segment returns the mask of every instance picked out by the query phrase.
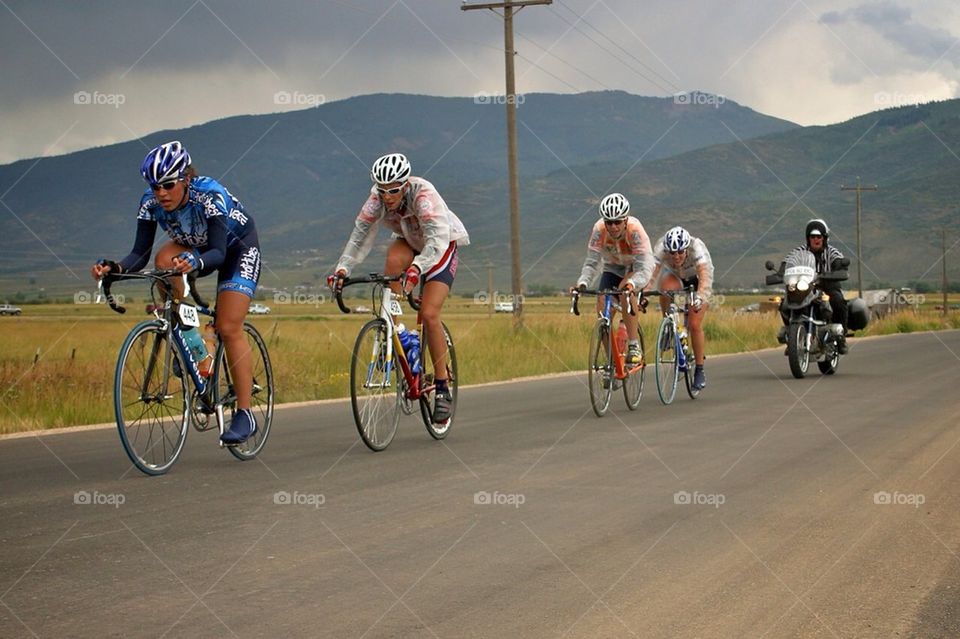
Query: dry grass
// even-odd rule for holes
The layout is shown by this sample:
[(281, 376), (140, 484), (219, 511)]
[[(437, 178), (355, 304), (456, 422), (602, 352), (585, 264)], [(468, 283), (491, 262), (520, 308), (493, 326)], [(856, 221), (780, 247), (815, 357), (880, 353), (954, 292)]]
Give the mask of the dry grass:
[[(112, 421), (112, 382), (117, 352), (127, 332), (143, 315), (116, 316), (101, 307), (47, 306), (38, 314), (28, 307), (20, 318), (0, 318), (0, 433)], [(515, 331), (510, 315), (490, 315), (468, 300), (450, 299), (445, 317), (457, 344), (461, 382), (469, 384), (581, 369), (586, 365), (588, 339), (594, 322), (592, 312), (584, 312), (580, 318), (569, 315), (567, 299), (528, 301), (524, 327)], [(339, 316), (328, 302), (317, 307), (279, 308), (274, 315), (252, 319), (269, 343), (276, 379), (277, 401), (284, 402), (348, 396), (349, 357), (358, 329), (370, 316)], [(705, 324), (709, 353), (740, 352), (773, 346), (779, 320), (774, 314), (733, 314), (733, 304), (711, 311)], [(933, 311), (900, 313), (871, 325), (865, 335), (960, 328), (960, 316), (953, 314), (946, 322)], [(653, 311), (641, 317), (649, 354), (659, 318)]]

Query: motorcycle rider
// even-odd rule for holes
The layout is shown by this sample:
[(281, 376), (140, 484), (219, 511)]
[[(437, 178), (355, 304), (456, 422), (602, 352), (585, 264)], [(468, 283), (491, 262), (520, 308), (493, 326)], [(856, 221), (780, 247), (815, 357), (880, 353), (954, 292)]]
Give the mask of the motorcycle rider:
[[(802, 251), (810, 252), (814, 255), (817, 274), (826, 273), (846, 268), (842, 252), (829, 244), (829, 227), (823, 219), (810, 219), (805, 228), (806, 244), (798, 247), (787, 256), (786, 262), (791, 261), (790, 256)], [(823, 281), (820, 286), (822, 291), (829, 296), (833, 322), (842, 324), (843, 333), (837, 341), (839, 354), (846, 354), (848, 350), (846, 341), (848, 312), (847, 303), (838, 281)], [(789, 320), (789, 314), (785, 313), (781, 302), (780, 312), (784, 325), (778, 335), (778, 342), (786, 344), (787, 327)]]

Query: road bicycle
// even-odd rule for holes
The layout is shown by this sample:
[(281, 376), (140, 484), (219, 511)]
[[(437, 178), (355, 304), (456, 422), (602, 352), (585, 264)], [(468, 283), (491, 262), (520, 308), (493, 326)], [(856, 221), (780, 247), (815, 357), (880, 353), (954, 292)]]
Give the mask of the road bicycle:
[[(434, 423), (433, 412), (436, 386), (433, 364), (418, 301), (410, 294), (406, 298), (417, 313), (415, 334), (405, 333), (402, 341), (399, 320), (403, 313), (398, 297), (389, 289), (389, 283), (400, 281), (401, 277), (373, 273), (362, 277), (342, 279), (342, 287), (335, 292), (337, 304), (342, 312), (351, 313), (342, 301), (342, 289), (351, 285), (373, 283), (371, 312), (375, 316), (361, 328), (352, 351), (350, 377), (352, 410), (360, 437), (372, 451), (382, 451), (392, 442), (397, 430), (400, 414), (410, 415), (415, 411), (414, 402), (418, 402), (421, 416), (428, 433), (436, 440), (444, 439), (452, 428), (458, 397), (458, 370), (456, 353), (451, 335), (446, 325), (442, 324), (445, 338), (448, 387), (452, 397), (452, 416), (442, 423)], [(417, 349), (408, 341), (414, 334), (418, 340)]]
[[(613, 392), (622, 387), (626, 404), (629, 410), (636, 410), (642, 395), (646, 363), (643, 330), (638, 324), (639, 345), (642, 358), (638, 364), (628, 366), (625, 361), (627, 338), (625, 326), (621, 326), (615, 333), (612, 327), (614, 309), (619, 306), (618, 297), (629, 289), (573, 290), (571, 313), (580, 316), (578, 302), (581, 295), (604, 296), (603, 309), (598, 315), (591, 339), (588, 366), (588, 385), (592, 409), (599, 418), (608, 411)], [(636, 315), (631, 296), (627, 294), (627, 310), (630, 315)]]
[[(221, 437), (237, 409), (237, 401), (223, 343), (217, 334), (209, 376), (202, 375), (200, 364), (185, 341), (184, 330), (199, 329), (202, 315), (214, 320), (215, 313), (191, 285), (192, 278), (171, 269), (109, 275), (100, 280), (98, 295), (105, 295), (111, 309), (121, 314), (126, 312), (111, 293), (111, 285), (119, 280), (150, 280), (153, 318), (139, 323), (128, 334), (119, 352), (114, 380), (114, 409), (122, 445), (133, 464), (147, 475), (162, 475), (171, 468), (182, 452), (190, 423), (200, 432), (217, 428)], [(249, 344), (253, 375), (252, 411), (257, 419), (257, 430), (246, 442), (226, 447), (238, 460), (250, 460), (262, 451), (270, 433), (274, 407), (274, 381), (267, 345), (255, 327), (244, 322), (243, 330)], [(171, 278), (181, 275), (184, 288), (183, 299), (175, 299)], [(197, 305), (186, 302), (188, 295)]]
[[(680, 373), (683, 373), (687, 392), (691, 399), (696, 399), (700, 392), (693, 384), (695, 359), (687, 328), (689, 313), (696, 296), (695, 288), (689, 287), (685, 289), (644, 292), (647, 296), (661, 295), (670, 297), (670, 303), (660, 323), (657, 336), (655, 365), (656, 371), (658, 394), (663, 404), (671, 404), (675, 396)], [(682, 312), (677, 301), (680, 296), (684, 299)]]

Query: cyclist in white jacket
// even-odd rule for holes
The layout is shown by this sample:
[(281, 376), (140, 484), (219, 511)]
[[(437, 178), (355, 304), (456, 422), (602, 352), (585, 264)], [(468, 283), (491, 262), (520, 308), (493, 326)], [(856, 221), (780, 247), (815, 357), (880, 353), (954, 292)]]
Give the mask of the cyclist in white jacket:
[(412, 291), (419, 283), (422, 292), (421, 313), (434, 366), (436, 386), (434, 421), (441, 424), (451, 418), (452, 398), (448, 386), (446, 354), (446, 343), (441, 322), (441, 309), (452, 285), (458, 264), (457, 247), (469, 244), (469, 237), (460, 219), (451, 211), (433, 185), (425, 179), (412, 176), (410, 163), (403, 154), (395, 153), (380, 157), (372, 166), (371, 177), (374, 184), (356, 219), (354, 229), (332, 275), (328, 277), (328, 283), (335, 289), (342, 285), (342, 279), (348, 276), (368, 255), (375, 241), (379, 224), (383, 222), (393, 233), (387, 253), (384, 271), (387, 275), (403, 275), (402, 281), (392, 286), (396, 293)]

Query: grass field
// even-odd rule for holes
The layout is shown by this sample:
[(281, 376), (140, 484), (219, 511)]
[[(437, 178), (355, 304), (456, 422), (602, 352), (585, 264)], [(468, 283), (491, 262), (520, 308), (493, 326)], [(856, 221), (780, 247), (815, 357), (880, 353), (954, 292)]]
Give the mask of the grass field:
[[(142, 302), (128, 301), (129, 313), (120, 317), (103, 306), (85, 304), (24, 306), (23, 316), (0, 318), (0, 433), (112, 421), (112, 381), (116, 355), (124, 336), (135, 323), (145, 318)], [(462, 384), (471, 384), (585, 368), (589, 335), (593, 325), (593, 314), (586, 309), (580, 317), (569, 315), (569, 300), (558, 297), (527, 299), (524, 327), (515, 331), (511, 315), (492, 314), (471, 299), (452, 298), (445, 308), (445, 319), (456, 341)], [(329, 300), (316, 297), (303, 304), (271, 304), (271, 315), (250, 317), (268, 340), (275, 373), (278, 402), (287, 402), (349, 396), (348, 373), (350, 354), (357, 331), (370, 314), (342, 315)], [(710, 310), (705, 326), (710, 354), (738, 352), (776, 346), (775, 335), (780, 322), (774, 313), (736, 314), (734, 310), (760, 297), (726, 297), (722, 306)], [(872, 324), (863, 335), (960, 328), (960, 313), (955, 312), (945, 321), (931, 308), (902, 313)], [(648, 359), (652, 359), (650, 347), (660, 317), (652, 311), (641, 318), (647, 339)], [(414, 317), (408, 311), (407, 322), (413, 325)], [(351, 299), (351, 305), (370, 303)]]

